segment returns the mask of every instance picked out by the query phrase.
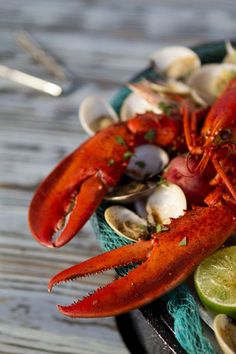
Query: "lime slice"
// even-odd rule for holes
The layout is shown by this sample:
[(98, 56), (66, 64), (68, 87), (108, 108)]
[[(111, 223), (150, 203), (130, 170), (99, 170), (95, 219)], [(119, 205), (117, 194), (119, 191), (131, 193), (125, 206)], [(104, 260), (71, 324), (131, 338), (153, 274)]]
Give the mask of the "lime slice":
[(216, 313), (222, 313), (236, 318), (236, 246), (230, 246), (232, 247), (223, 248), (218, 251), (201, 262), (194, 274), (194, 280), (197, 292), (202, 303), (208, 308)]

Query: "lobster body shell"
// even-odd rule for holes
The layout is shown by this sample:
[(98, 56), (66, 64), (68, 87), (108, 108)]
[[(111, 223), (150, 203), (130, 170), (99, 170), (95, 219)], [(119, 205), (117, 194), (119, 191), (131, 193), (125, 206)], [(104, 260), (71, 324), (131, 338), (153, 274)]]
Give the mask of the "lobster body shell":
[[(191, 155), (201, 155), (201, 159), (196, 168), (193, 169), (189, 168), (189, 171), (193, 173), (202, 173), (211, 162), (215, 169), (216, 175), (211, 184), (218, 184), (222, 183), (226, 186), (234, 201), (236, 201), (235, 179), (236, 171), (234, 162), (236, 151), (236, 77), (229, 84), (222, 96), (217, 99), (214, 103), (206, 117), (199, 137), (197, 134), (196, 117), (194, 111), (190, 116), (186, 107), (184, 109), (184, 115), (183, 120), (184, 132), (186, 139), (186, 143)], [(227, 174), (228, 170), (231, 170), (229, 175)]]
[(201, 135), (207, 137), (209, 140), (209, 137), (214, 137), (225, 129), (230, 129), (231, 131), (232, 143), (236, 143), (236, 113), (235, 115), (236, 109), (236, 79), (234, 79), (226, 89), (224, 94), (214, 103), (210, 111), (205, 120), (204, 125), (201, 132)]

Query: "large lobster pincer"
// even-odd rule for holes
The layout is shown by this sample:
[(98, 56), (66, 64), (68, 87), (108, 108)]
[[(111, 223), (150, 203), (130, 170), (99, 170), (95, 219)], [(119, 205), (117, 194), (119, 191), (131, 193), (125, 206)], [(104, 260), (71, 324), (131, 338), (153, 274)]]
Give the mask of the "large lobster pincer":
[[(182, 123), (179, 115), (168, 117), (164, 115), (157, 115), (151, 112), (143, 115), (139, 115), (125, 123), (120, 123), (101, 131), (81, 145), (80, 147), (62, 161), (42, 183), (37, 190), (31, 203), (29, 213), (29, 222), (32, 233), (37, 240), (42, 244), (49, 247), (60, 247), (69, 241), (78, 232), (100, 204), (108, 189), (117, 185), (122, 176), (125, 172), (129, 159), (137, 145), (148, 143), (154, 143), (160, 146), (167, 146), (180, 143), (177, 141), (182, 134)], [(58, 231), (60, 235), (55, 237)]]
[(125, 276), (121, 277), (104, 287), (99, 289), (89, 296), (69, 306), (58, 306), (59, 310), (65, 315), (72, 317), (100, 317), (117, 315), (140, 307), (154, 300), (174, 288), (186, 279), (203, 259), (220, 247), (236, 228), (235, 206), (221, 204), (216, 206), (204, 207), (198, 207), (186, 212), (184, 216), (172, 221), (168, 231), (153, 234), (151, 239), (147, 241), (140, 241), (135, 244), (124, 246), (98, 256), (65, 270), (53, 277), (49, 283), (49, 292), (53, 286), (58, 283), (93, 274), (112, 268), (138, 262), (143, 262)]

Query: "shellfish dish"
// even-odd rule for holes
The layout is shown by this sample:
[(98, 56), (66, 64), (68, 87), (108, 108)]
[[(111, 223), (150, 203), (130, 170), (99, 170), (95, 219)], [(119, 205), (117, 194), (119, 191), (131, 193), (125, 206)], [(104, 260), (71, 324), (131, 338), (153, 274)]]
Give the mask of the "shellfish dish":
[(69, 317), (101, 317), (118, 315), (141, 307), (164, 295), (186, 280), (195, 270), (200, 263), (224, 244), (236, 230), (236, 61), (235, 48), (227, 42), (225, 56), (222, 62), (202, 64), (201, 59), (195, 51), (181, 46), (168, 47), (155, 51), (150, 58), (149, 75), (142, 75), (126, 84), (126, 93), (118, 107), (97, 96), (89, 96), (81, 102), (79, 110), (80, 123), (89, 136), (85, 142), (58, 164), (39, 186), (34, 195), (29, 208), (29, 223), (32, 235), (42, 245), (48, 247), (62, 247), (74, 237), (102, 204), (105, 227), (126, 242), (124, 246), (108, 251), (62, 271), (49, 280), (49, 291), (62, 282), (84, 277), (118, 267), (132, 265), (126, 275), (119, 277), (112, 282), (70, 305), (57, 307), (60, 312)]

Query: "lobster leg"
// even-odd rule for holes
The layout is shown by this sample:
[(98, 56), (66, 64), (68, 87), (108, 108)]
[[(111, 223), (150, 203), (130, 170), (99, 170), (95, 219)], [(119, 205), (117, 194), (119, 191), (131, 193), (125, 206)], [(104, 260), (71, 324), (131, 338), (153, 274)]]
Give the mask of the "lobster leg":
[(217, 155), (213, 155), (212, 160), (212, 162), (218, 174), (219, 175), (226, 186), (234, 199), (236, 202), (236, 191), (234, 186), (230, 181), (230, 180), (225, 173), (223, 168), (218, 160)]
[[(71, 317), (101, 317), (117, 315), (134, 309), (144, 305), (150, 302), (169, 291), (186, 279), (200, 262), (219, 247), (229, 236), (235, 228), (236, 222), (233, 217), (233, 212), (227, 207), (223, 205), (215, 207), (197, 207), (191, 211), (187, 211), (183, 217), (171, 221), (169, 232), (155, 233), (150, 241), (139, 242), (131, 246), (127, 246), (121, 248), (91, 259), (56, 276), (52, 280), (49, 284), (50, 290), (54, 284), (64, 280), (68, 280), (77, 276), (84, 276), (101, 270), (126, 264), (138, 260), (143, 260), (142, 264), (133, 269), (125, 276), (118, 279), (104, 287), (99, 289), (93, 294), (74, 304), (69, 306), (58, 306), (58, 309), (64, 314)], [(123, 254), (130, 247), (129, 259)], [(146, 245), (144, 252), (140, 251), (140, 245)], [(137, 259), (135, 256), (136, 248), (138, 253)], [(101, 263), (103, 259), (105, 264), (101, 267)], [(112, 260), (108, 261), (111, 255)]]

